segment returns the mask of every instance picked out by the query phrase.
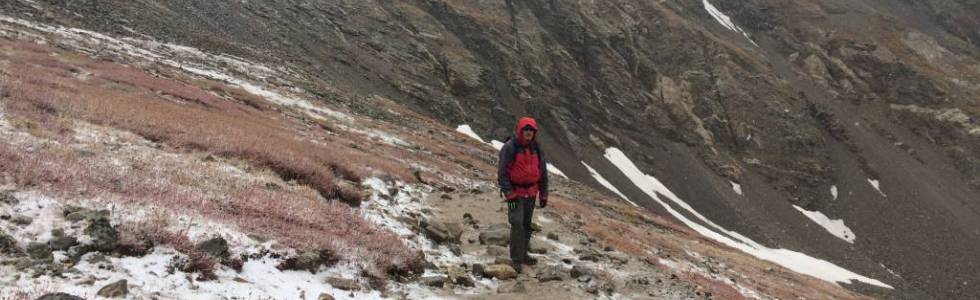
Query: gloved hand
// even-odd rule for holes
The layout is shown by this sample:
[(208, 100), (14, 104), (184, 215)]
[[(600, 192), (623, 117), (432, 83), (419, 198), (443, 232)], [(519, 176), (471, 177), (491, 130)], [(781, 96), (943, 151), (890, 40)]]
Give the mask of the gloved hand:
[(548, 199), (548, 195), (546, 194), (541, 194), (539, 197), (539, 208), (545, 208), (547, 205)]
[(511, 192), (512, 193), (508, 194), (505, 198), (508, 208), (512, 210), (517, 208), (518, 202), (518, 197), (517, 193)]

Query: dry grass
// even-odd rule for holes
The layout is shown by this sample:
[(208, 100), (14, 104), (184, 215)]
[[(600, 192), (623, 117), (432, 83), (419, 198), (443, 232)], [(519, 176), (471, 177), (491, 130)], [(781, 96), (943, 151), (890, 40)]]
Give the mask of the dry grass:
[(122, 251), (137, 255), (144, 255), (154, 247), (163, 245), (172, 247), (179, 252), (187, 255), (187, 260), (174, 268), (190, 273), (199, 273), (202, 280), (212, 280), (218, 278), (214, 272), (219, 259), (197, 249), (185, 232), (177, 232), (169, 230), (167, 219), (158, 216), (137, 222), (124, 223), (118, 226), (120, 247)]
[[(396, 175), (411, 174), (405, 166), (396, 165), (384, 157), (349, 147), (351, 139), (338, 138), (336, 143), (315, 143), (297, 129), (303, 126), (265, 108), (275, 106), (256, 96), (212, 82), (207, 91), (197, 86), (202, 83), (188, 83), (150, 76), (133, 69), (65, 54), (52, 55), (53, 50), (40, 46), (24, 47), (0, 41), (0, 60), (7, 60), (8, 66), (18, 71), (16, 75), (0, 70), (0, 103), (10, 120), (27, 124), (44, 140), (70, 140), (73, 120), (80, 120), (104, 126), (122, 129), (177, 150), (212, 153), (218, 156), (239, 159), (260, 170), (269, 170), (285, 181), (292, 181), (311, 188), (324, 197), (356, 205), (364, 197), (358, 181), (372, 170), (384, 170)], [(35, 189), (66, 198), (97, 197), (135, 206), (154, 206), (182, 213), (192, 213), (233, 225), (244, 231), (272, 238), (287, 246), (299, 249), (344, 253), (363, 262), (372, 275), (420, 271), (423, 265), (420, 256), (402, 243), (397, 236), (362, 219), (358, 213), (347, 205), (336, 201), (323, 201), (307, 194), (268, 190), (261, 185), (218, 186), (198, 162), (179, 164), (155, 158), (146, 158), (133, 162), (130, 168), (115, 167), (114, 161), (123, 158), (114, 153), (82, 153), (58, 143), (40, 143), (29, 147), (0, 140), (0, 173), (6, 173), (18, 186)], [(181, 247), (182, 238), (151, 232), (133, 232), (132, 239), (145, 238)], [(206, 258), (199, 257), (202, 268), (209, 263)]]
[[(280, 116), (261, 111), (273, 105), (243, 90), (208, 81), (195, 80), (216, 94), (206, 91), (196, 85), (151, 76), (141, 71), (105, 62), (87, 62), (77, 68), (68, 63), (79, 58), (64, 59), (30, 52), (10, 50), (6, 51), (12, 68), (19, 70), (16, 75), (8, 74), (0, 81), (0, 88), (5, 94), (4, 104), (11, 115), (49, 126), (66, 117), (78, 118), (94, 123), (132, 131), (151, 140), (185, 150), (211, 152), (221, 156), (241, 158), (257, 166), (270, 169), (286, 180), (293, 180), (312, 187), (329, 199), (337, 199), (356, 206), (362, 199), (362, 194), (338, 186), (339, 182), (349, 181), (355, 184), (370, 170), (383, 170), (402, 178), (411, 173), (404, 165), (393, 165), (390, 161), (351, 147), (354, 142), (322, 143), (312, 142), (296, 132), (297, 125), (284, 120)], [(91, 72), (91, 78), (81, 79), (70, 70)]]

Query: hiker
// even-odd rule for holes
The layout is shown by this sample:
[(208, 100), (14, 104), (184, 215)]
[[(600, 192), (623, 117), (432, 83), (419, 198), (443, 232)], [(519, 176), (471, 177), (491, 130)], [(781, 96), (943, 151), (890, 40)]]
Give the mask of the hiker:
[(545, 159), (536, 140), (538, 128), (535, 120), (530, 117), (524, 117), (519, 120), (516, 129), (516, 136), (507, 140), (499, 152), (498, 182), (508, 209), (508, 220), (511, 226), (510, 241), (510, 256), (513, 266), (519, 274), (522, 269), (522, 264), (532, 265), (536, 264), (537, 260), (528, 256), (529, 243), (531, 235), (531, 222), (536, 198), (540, 208), (546, 207), (548, 198), (548, 176)]

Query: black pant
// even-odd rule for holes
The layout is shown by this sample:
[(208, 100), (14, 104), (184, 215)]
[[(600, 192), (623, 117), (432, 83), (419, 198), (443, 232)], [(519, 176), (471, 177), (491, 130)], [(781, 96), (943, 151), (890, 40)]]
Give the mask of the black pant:
[(535, 198), (518, 198), (516, 207), (512, 209), (508, 206), (508, 220), (511, 226), (510, 237), (510, 256), (512, 261), (517, 264), (525, 262), (527, 255), (532, 230), (531, 228), (532, 216), (535, 202)]

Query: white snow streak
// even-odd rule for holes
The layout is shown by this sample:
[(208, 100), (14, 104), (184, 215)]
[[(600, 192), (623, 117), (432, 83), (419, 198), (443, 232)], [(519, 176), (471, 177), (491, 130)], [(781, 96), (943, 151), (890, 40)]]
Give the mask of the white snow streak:
[(719, 10), (712, 4), (707, 0), (703, 0), (704, 7), (709, 13), (712, 17), (716, 19), (720, 24), (728, 29), (741, 34), (747, 38), (753, 45), (758, 46), (751, 38), (748, 33), (743, 30), (732, 21), (731, 18)]
[(867, 180), (872, 187), (880, 194), (885, 197), (887, 197), (887, 196), (880, 188), (880, 182), (881, 181), (869, 178)]
[(838, 189), (836, 185), (833, 185), (830, 190), (834, 200), (837, 200), (838, 198)]
[(639, 206), (622, 193), (612, 184), (607, 180), (593, 168), (583, 161), (580, 163), (587, 168), (593, 178), (595, 178), (600, 184), (616, 194), (617, 195), (634, 206), (639, 207)]
[[(610, 148), (606, 150), (605, 157), (616, 166), (638, 187), (661, 205), (673, 216), (692, 229), (705, 236), (719, 242), (765, 260), (771, 261), (796, 272), (816, 277), (829, 282), (845, 282), (849, 283), (855, 280), (886, 288), (894, 288), (884, 283), (849, 271), (824, 260), (818, 259), (799, 252), (785, 249), (774, 249), (766, 247), (736, 232), (727, 230), (709, 220), (699, 213), (673, 193), (656, 178), (642, 172), (623, 152), (616, 148)], [(706, 225), (691, 220), (687, 216), (666, 203), (663, 198), (697, 218)]]
[(569, 179), (566, 174), (565, 174), (559, 169), (552, 164), (551, 163), (547, 163), (546, 168), (548, 172), (557, 175), (566, 179)]
[(467, 124), (462, 124), (464, 125), (459, 125), (456, 129), (456, 131), (474, 139), (475, 139), (481, 143), (487, 144), (486, 143), (479, 135), (475, 133), (471, 127)]
[(835, 236), (852, 244), (856, 238), (855, 234), (845, 225), (843, 219), (833, 220), (831, 219), (819, 211), (808, 211), (798, 206), (793, 205), (794, 208), (802, 213), (814, 222), (821, 226)]
[(730, 185), (731, 184), (734, 191), (739, 195), (743, 195), (743, 192), (740, 184), (730, 181)]

